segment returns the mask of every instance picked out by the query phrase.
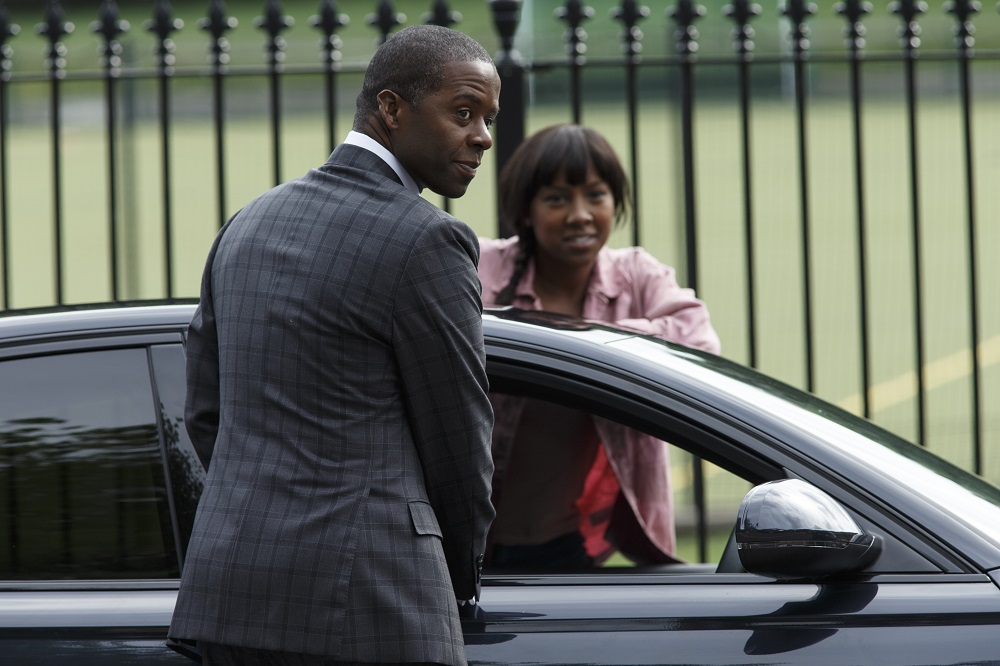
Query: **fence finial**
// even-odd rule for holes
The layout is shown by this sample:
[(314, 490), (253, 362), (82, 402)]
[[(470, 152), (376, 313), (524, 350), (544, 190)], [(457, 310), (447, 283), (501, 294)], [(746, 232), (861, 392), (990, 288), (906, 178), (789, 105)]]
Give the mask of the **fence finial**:
[(104, 40), (102, 50), (105, 66), (110, 70), (118, 70), (121, 66), (121, 56), (122, 48), (118, 38), (130, 29), (130, 24), (120, 18), (117, 3), (112, 0), (104, 0), (99, 11), (99, 18), (90, 24), (91, 31), (102, 36)]
[(908, 51), (916, 50), (920, 45), (921, 28), (916, 21), (917, 17), (927, 11), (927, 4), (921, 0), (897, 0), (890, 3), (888, 7), (890, 13), (899, 15), (904, 24), (900, 30), (900, 34), (903, 47)]
[(462, 19), (461, 13), (451, 10), (447, 0), (434, 0), (431, 12), (426, 13), (422, 16), (422, 20), (425, 24), (442, 26), (443, 27), (450, 27), (455, 24), (459, 23)]
[(667, 11), (667, 15), (678, 25), (674, 35), (677, 39), (677, 51), (683, 56), (690, 56), (696, 53), (698, 49), (697, 39), (699, 38), (699, 31), (694, 27), (693, 23), (707, 14), (704, 6), (695, 4), (690, 0), (678, 0), (677, 5)]
[(74, 24), (66, 21), (64, 12), (58, 0), (51, 0), (48, 4), (44, 22), (36, 26), (36, 33), (48, 39), (49, 43), (47, 50), (47, 63), (53, 76), (59, 77), (63, 76), (66, 63), (65, 58), (67, 51), (62, 42), (63, 38), (73, 32), (75, 28)]
[(871, 3), (864, 0), (846, 0), (835, 4), (835, 12), (845, 17), (848, 23), (845, 33), (847, 38), (847, 45), (853, 53), (864, 49), (866, 30), (861, 20), (864, 16), (870, 14), (873, 8)]
[(238, 23), (237, 18), (226, 15), (226, 8), (223, 0), (212, 0), (208, 10), (207, 17), (199, 21), (199, 27), (209, 33), (213, 39), (211, 47), (212, 63), (216, 68), (220, 68), (228, 64), (229, 58), (228, 54), (229, 44), (224, 36), (226, 32), (237, 27)]
[(329, 64), (334, 64), (340, 61), (340, 49), (343, 43), (335, 33), (341, 28), (348, 25), (350, 20), (348, 15), (339, 13), (334, 0), (322, 0), (318, 14), (311, 17), (308, 22), (322, 32), (324, 39), (322, 43)]
[(753, 40), (755, 33), (749, 22), (761, 14), (761, 5), (745, 0), (735, 0), (730, 4), (723, 7), (723, 14), (734, 21), (735, 26), (732, 32), (736, 53), (745, 58), (751, 54), (754, 48)]
[(587, 33), (582, 27), (583, 22), (595, 16), (593, 8), (583, 5), (581, 0), (566, 0), (565, 6), (555, 9), (555, 17), (568, 25), (566, 36), (571, 63), (575, 65), (583, 65), (585, 58)]
[(957, 22), (955, 32), (958, 48), (965, 51), (970, 50), (974, 47), (974, 27), (970, 18), (981, 10), (981, 4), (975, 0), (951, 0), (945, 3), (944, 8), (947, 13), (954, 15)]
[(500, 40), (501, 51), (496, 58), (498, 69), (504, 64), (509, 63), (520, 65), (520, 57), (514, 49), (514, 37), (520, 22), (523, 0), (489, 0), (493, 21)]
[(810, 47), (809, 36), (810, 32), (806, 22), (809, 18), (817, 13), (817, 6), (813, 3), (802, 0), (786, 0), (780, 9), (780, 13), (788, 18), (792, 25), (791, 37), (793, 50), (796, 54), (803, 55)]
[(611, 10), (612, 18), (622, 22), (624, 29), (622, 35), (625, 54), (627, 59), (634, 62), (639, 60), (639, 55), (642, 49), (643, 32), (637, 27), (638, 22), (650, 16), (650, 9), (646, 6), (637, 5), (636, 0), (622, 0), (621, 6)]
[(169, 0), (157, 0), (153, 14), (153, 18), (144, 24), (145, 29), (157, 36), (158, 42), (156, 51), (159, 66), (164, 69), (172, 67), (175, 61), (173, 54), (175, 46), (170, 36), (174, 32), (178, 31), (183, 28), (183, 21), (173, 17), (172, 10)]
[(8, 40), (18, 35), (20, 31), (20, 26), (10, 22), (9, 12), (4, 4), (0, 1), (0, 77), (8, 79), (11, 66), (10, 59), (13, 53), (11, 47), (7, 44)]
[(378, 29), (380, 33), (380, 43), (384, 43), (388, 37), (393, 28), (404, 23), (406, 19), (405, 14), (397, 12), (393, 6), (391, 0), (380, 0), (374, 14), (369, 14), (366, 20), (368, 24)]
[(269, 56), (269, 64), (274, 67), (279, 67), (285, 58), (286, 43), (281, 33), (294, 25), (294, 18), (283, 14), (280, 0), (267, 0), (263, 16), (257, 17), (254, 22), (255, 27), (267, 33), (268, 37), (267, 49)]

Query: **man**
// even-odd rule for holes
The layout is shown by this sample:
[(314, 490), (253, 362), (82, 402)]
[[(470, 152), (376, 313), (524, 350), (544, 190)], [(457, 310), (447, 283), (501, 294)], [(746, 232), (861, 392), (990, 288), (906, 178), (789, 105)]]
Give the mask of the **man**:
[(353, 131), (323, 167), (274, 189), (247, 205), (221, 231), (208, 256), (199, 306), (189, 330), (187, 427), (208, 472), (188, 550), (169, 636), (199, 643), (206, 664), (466, 663), (457, 602), (476, 598), (486, 533), (494, 515), (490, 501), (492, 413), (487, 394), (475, 232), (418, 195), (423, 186), (448, 197), (463, 196), (492, 140), (489, 129), (497, 113), (500, 81), (489, 54), (472, 39), (446, 28), (414, 25), (391, 37), (372, 57), (358, 101)]

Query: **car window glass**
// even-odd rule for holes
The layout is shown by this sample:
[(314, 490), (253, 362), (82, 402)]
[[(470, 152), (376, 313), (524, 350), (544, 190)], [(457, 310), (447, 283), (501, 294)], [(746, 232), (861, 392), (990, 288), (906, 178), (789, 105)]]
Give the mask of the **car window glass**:
[(193, 525), (195, 512), (204, 484), (205, 471), (190, 440), (184, 424), (184, 414), (186, 391), (185, 359), (183, 348), (180, 344), (152, 346), (150, 350), (159, 407), (170, 482), (168, 487), (178, 525), (181, 553), (185, 552)]
[[(703, 460), (676, 446), (671, 446), (671, 475), (677, 537), (677, 554), (680, 559), (693, 562), (718, 562), (730, 537), (741, 501), (754, 483), (707, 461)], [(699, 531), (699, 517), (702, 512), (707, 534), (704, 547), (700, 544)], [(699, 507), (697, 500), (697, 489), (700, 483), (705, 489), (703, 506)]]
[[(495, 560), (487, 556), (487, 571), (509, 570), (509, 546), (548, 544), (579, 527), (587, 552), (602, 567), (627, 567), (665, 564), (641, 536), (638, 524), (649, 517), (664, 526), (663, 512), (672, 514), (676, 538), (673, 556), (685, 563), (717, 564), (731, 534), (740, 502), (754, 483), (736, 474), (691, 456), (683, 449), (624, 424), (576, 406), (496, 390), (490, 394), (495, 414), (493, 449), (495, 466), (494, 501), (499, 512), (490, 537), (490, 553), (503, 553)], [(671, 511), (661, 495), (640, 490), (658, 482), (659, 473), (670, 479), (661, 492), (674, 503)], [(660, 506), (646, 507), (644, 516), (634, 520), (636, 503), (647, 497), (661, 497)], [(581, 568), (577, 559), (558, 560), (564, 564), (552, 567), (565, 570)], [(704, 484), (707, 502), (699, 508), (695, 488)], [(704, 548), (699, 540), (701, 518), (708, 529)], [(562, 558), (565, 550), (557, 545), (546, 557)], [(624, 486), (633, 489), (630, 497), (621, 491)]]
[(165, 494), (162, 463), (146, 351), (138, 348), (108, 350), (13, 359), (0, 362), (0, 384), (5, 392), (0, 411), (0, 579), (115, 579), (177, 577), (177, 557)]

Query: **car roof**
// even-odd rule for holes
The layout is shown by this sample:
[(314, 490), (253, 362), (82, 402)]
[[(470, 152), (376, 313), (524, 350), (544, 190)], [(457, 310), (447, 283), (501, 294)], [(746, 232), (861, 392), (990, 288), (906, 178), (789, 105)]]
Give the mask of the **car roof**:
[(86, 304), (15, 310), (0, 311), (0, 343), (15, 342), (23, 338), (42, 339), (52, 336), (63, 337), (111, 330), (115, 331), (172, 328), (186, 328), (198, 303), (194, 300), (108, 303)]

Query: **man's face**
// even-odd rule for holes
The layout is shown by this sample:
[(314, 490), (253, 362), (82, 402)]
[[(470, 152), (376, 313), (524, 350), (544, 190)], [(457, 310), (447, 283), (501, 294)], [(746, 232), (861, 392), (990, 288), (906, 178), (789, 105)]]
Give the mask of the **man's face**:
[(475, 175), (483, 155), (493, 144), (490, 129), (498, 112), (500, 81), (495, 69), (491, 64), (475, 61), (450, 63), (444, 67), (444, 83), (440, 89), (425, 96), (414, 111), (408, 102), (403, 102), (398, 109), (398, 125), (391, 137), (391, 150), (407, 171), (422, 185), (441, 195), (456, 198), (463, 196)]

